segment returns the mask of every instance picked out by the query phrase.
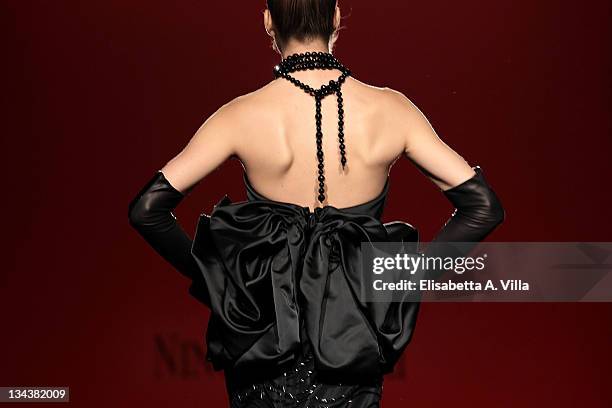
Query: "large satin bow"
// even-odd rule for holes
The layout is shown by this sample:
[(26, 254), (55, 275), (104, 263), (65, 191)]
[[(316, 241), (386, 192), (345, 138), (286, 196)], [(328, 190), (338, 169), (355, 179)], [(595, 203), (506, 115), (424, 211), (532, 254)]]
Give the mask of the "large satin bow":
[(283, 203), (258, 200), (233, 203), (226, 194), (215, 206), (210, 216), (205, 214), (200, 216), (192, 248), (192, 253), (200, 267), (209, 296), (211, 313), (207, 334), (207, 359), (212, 362), (215, 369), (251, 367), (261, 364), (280, 364), (294, 357), (302, 342), (310, 341), (317, 369), (352, 376), (390, 372), (412, 335), (418, 311), (418, 303), (365, 302), (361, 298), (361, 242), (401, 241), (417, 243), (419, 232), (409, 224), (399, 221), (384, 223), (371, 215), (344, 211), (331, 206), (316, 208), (312, 213), (305, 207)]

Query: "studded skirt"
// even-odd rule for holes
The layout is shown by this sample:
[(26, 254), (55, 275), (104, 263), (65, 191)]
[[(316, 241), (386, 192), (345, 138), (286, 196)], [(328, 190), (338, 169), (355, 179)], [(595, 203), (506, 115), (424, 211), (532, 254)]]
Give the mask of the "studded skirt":
[(363, 408), (379, 408), (382, 395), (383, 379), (374, 380), (369, 383), (347, 384), (320, 379), (316, 372), (312, 355), (308, 353), (297, 360), (292, 366), (277, 377), (234, 388), (229, 391), (230, 408), (333, 408), (340, 407)]

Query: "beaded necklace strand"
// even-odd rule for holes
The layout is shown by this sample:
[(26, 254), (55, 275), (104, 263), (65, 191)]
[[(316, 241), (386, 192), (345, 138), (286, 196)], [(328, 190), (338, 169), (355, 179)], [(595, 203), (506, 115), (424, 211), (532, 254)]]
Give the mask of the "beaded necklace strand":
[[(341, 87), (347, 77), (351, 75), (351, 71), (339, 62), (331, 53), (319, 52), (307, 52), (305, 53), (293, 54), (283, 59), (279, 64), (274, 67), (273, 72), (275, 78), (281, 77), (286, 79), (307, 93), (315, 98), (316, 141), (317, 147), (318, 173), (319, 194), (317, 198), (322, 204), (325, 199), (325, 185), (324, 160), (322, 146), (322, 125), (321, 102), (324, 97), (333, 93), (337, 94), (338, 114), (338, 138), (341, 157), (341, 161), (342, 169), (344, 170), (347, 162), (344, 137), (344, 118), (343, 101)], [(290, 73), (306, 70), (313, 70), (316, 69), (338, 69), (343, 73), (335, 80), (330, 80), (328, 84), (324, 84), (319, 89), (315, 89), (293, 77)]]

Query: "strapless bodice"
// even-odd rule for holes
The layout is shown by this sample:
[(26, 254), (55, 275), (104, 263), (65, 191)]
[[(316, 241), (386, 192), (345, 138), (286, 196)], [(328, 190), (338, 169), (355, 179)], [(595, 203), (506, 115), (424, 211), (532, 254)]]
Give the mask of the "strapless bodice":
[(248, 201), (265, 201), (294, 207), (299, 211), (306, 213), (311, 213), (320, 211), (327, 207), (332, 207), (340, 211), (353, 214), (365, 214), (380, 220), (382, 216), (389, 188), (389, 177), (386, 178), (385, 183), (380, 193), (374, 198), (366, 202), (348, 207), (339, 208), (329, 205), (315, 208), (312, 212), (309, 207), (287, 202), (277, 201), (269, 199), (261, 194), (255, 189), (250, 181), (246, 172), (243, 172), (243, 179), (246, 190)]

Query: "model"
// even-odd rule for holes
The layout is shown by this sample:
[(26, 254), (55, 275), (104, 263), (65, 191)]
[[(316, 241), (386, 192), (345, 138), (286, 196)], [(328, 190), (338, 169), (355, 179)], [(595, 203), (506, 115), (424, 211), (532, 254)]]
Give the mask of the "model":
[[(374, 87), (357, 80), (354, 75), (332, 52), (342, 17), (335, 0), (268, 0), (264, 16), (264, 25), (282, 59), (272, 70), (273, 80), (261, 88), (230, 101), (207, 119), (183, 150), (153, 175), (129, 204), (130, 223), (160, 255), (191, 280), (190, 293), (212, 310), (206, 336), (207, 358), (217, 370), (224, 370), (231, 407), (379, 407), (384, 375), (390, 373), (412, 336), (419, 303), (364, 302), (360, 297), (360, 243), (366, 241), (417, 242), (418, 231), (406, 222), (380, 222), (389, 186), (389, 169), (398, 158), (407, 157), (440, 189), (457, 209), (435, 238), (440, 242), (477, 242), (485, 238), (504, 218), (504, 210), (479, 166), (471, 166), (437, 136), (422, 113), (405, 95), (389, 88)], [(249, 200), (235, 203), (226, 195), (218, 202), (210, 215), (202, 214), (193, 240), (184, 232), (172, 211), (205, 177), (230, 157), (244, 164), (243, 180)]]

